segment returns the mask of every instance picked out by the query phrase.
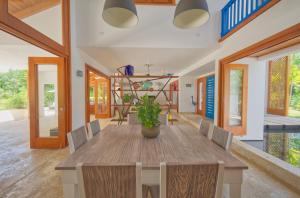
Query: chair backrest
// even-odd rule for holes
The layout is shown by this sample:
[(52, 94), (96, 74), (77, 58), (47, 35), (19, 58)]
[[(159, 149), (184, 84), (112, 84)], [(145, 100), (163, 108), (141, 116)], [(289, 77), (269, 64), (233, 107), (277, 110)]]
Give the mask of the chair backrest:
[(202, 119), (201, 123), (200, 124), (200, 130), (199, 128), (200, 133), (206, 137), (208, 137), (210, 140), (211, 136), (210, 134), (211, 130), (212, 125), (213, 126), (209, 121)]
[(160, 114), (159, 116), (159, 120), (161, 125), (168, 125), (168, 114)]
[(96, 135), (101, 131), (100, 124), (98, 119), (97, 119), (93, 121), (91, 121), (91, 122), (87, 124), (89, 133), (91, 136), (95, 136)]
[(224, 171), (224, 165), (222, 161), (217, 163), (209, 164), (201, 164), (181, 165), (161, 163), (160, 171), (161, 177), (160, 186), (161, 184), (160, 193), (160, 198), (171, 198), (175, 197), (186, 198), (222, 198), (223, 181)]
[(87, 139), (86, 127), (83, 126), (79, 128), (74, 130), (67, 134), (67, 136), (69, 144), (70, 153), (72, 153), (74, 152), (84, 144), (87, 142), (88, 138)]
[(226, 151), (230, 150), (230, 147), (232, 142), (233, 136), (231, 132), (227, 131), (222, 128), (218, 127), (214, 127), (212, 139), (213, 142), (218, 145), (225, 149)]
[(83, 164), (79, 164), (77, 167), (78, 178), (79, 184), (79, 190), (80, 198), (94, 198), (98, 197), (113, 198), (123, 197), (138, 198), (142, 198), (142, 185), (141, 183), (142, 167), (141, 163), (136, 163), (136, 165), (123, 165), (113, 166), (101, 165)]
[(128, 116), (128, 124), (130, 125), (141, 124), (141, 120), (140, 122), (137, 115), (137, 113), (129, 113)]

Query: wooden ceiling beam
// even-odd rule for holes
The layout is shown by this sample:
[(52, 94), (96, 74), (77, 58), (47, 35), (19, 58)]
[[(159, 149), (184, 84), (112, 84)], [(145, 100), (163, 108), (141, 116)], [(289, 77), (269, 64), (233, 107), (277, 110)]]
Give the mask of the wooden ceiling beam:
[[(10, 11), (10, 14), (19, 19), (23, 19), (31, 16), (46, 10), (51, 8), (60, 4), (61, 1), (59, 0), (45, 0), (47, 1), (42, 1), (35, 3), (32, 4), (27, 7), (20, 9), (12, 9), (12, 11)], [(13, 7), (13, 5), (9, 5), (9, 9), (11, 7)]]

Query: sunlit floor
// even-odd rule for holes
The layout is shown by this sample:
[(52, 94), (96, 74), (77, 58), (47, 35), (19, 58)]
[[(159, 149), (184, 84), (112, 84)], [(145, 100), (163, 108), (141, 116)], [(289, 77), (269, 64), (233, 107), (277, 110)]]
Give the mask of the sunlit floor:
[[(68, 148), (59, 150), (31, 150), (29, 147), (29, 142), (28, 121), (18, 121), (16, 122), (9, 122), (0, 124), (0, 198), (10, 197), (23, 198), (21, 197), (36, 198), (58, 198), (63, 197), (62, 184), (58, 172), (53, 169), (58, 163), (69, 155), (69, 151)], [(284, 198), (296, 198), (300, 196), (286, 187), (252, 164), (248, 162), (246, 162), (249, 166), (249, 170), (245, 171), (242, 192), (242, 197), (249, 198), (257, 197), (260, 198)], [(103, 124), (107, 124), (109, 122), (103, 122)]]

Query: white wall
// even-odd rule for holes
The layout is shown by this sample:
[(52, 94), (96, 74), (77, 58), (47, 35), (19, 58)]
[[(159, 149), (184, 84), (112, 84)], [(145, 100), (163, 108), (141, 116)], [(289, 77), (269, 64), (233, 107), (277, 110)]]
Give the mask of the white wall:
[[(191, 96), (193, 96), (195, 102), (197, 100), (196, 91), (196, 81), (195, 77), (189, 76), (184, 76), (179, 78), (179, 112), (195, 112), (196, 107), (192, 104), (192, 100)], [(190, 84), (193, 86), (189, 87), (186, 87), (186, 84)]]
[[(84, 79), (85, 73), (85, 63), (89, 64), (102, 72), (109, 75), (113, 73), (107, 69), (94, 60), (81, 50), (79, 49), (77, 39), (77, 33), (84, 30), (78, 30), (78, 23), (85, 23), (82, 20), (81, 10), (82, 6), (86, 6), (86, 1), (72, 1), (71, 6), (71, 52), (72, 56), (71, 63), (72, 71), (71, 75), (72, 85), (72, 129), (77, 128), (85, 124), (85, 83)], [(79, 70), (83, 72), (83, 76), (81, 77), (76, 76), (76, 72)]]
[(247, 133), (244, 137), (238, 137), (243, 140), (263, 140), (264, 126), (265, 101), (266, 91), (265, 81), (266, 75), (266, 66), (267, 66), (265, 61), (260, 61), (256, 58), (246, 58), (233, 62), (239, 64), (248, 64), (248, 90), (247, 121)]

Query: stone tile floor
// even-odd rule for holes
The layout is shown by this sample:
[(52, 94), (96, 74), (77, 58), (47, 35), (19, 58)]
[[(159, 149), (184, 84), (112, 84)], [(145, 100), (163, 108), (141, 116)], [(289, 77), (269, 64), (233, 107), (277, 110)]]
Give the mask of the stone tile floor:
[[(69, 155), (69, 151), (68, 148), (57, 150), (49, 150), (45, 149), (37, 150), (33, 150), (29, 148), (29, 143), (28, 120), (14, 122), (0, 123), (0, 197), (3, 198), (9, 197), (22, 198), (24, 197), (29, 198), (58, 198), (63, 197), (62, 185), (59, 173), (53, 169), (59, 162)], [(249, 166), (249, 170), (245, 171), (242, 189), (242, 198), (249, 198), (300, 198), (300, 195), (295, 193), (285, 186), (274, 179), (266, 173), (254, 165), (249, 162), (245, 161)], [(227, 191), (225, 186), (225, 197)]]

